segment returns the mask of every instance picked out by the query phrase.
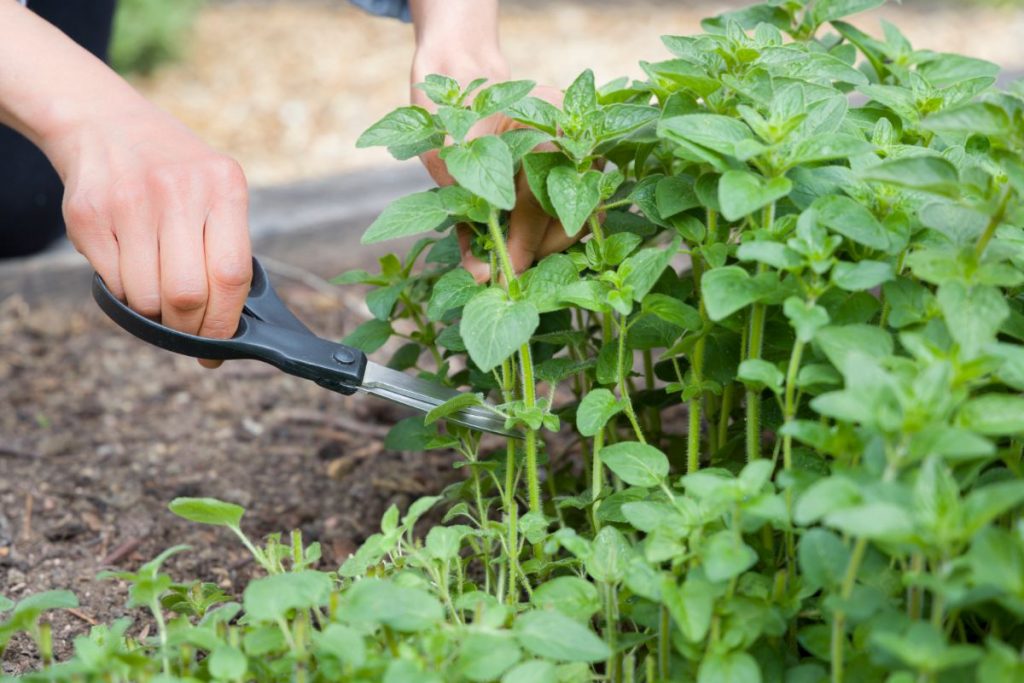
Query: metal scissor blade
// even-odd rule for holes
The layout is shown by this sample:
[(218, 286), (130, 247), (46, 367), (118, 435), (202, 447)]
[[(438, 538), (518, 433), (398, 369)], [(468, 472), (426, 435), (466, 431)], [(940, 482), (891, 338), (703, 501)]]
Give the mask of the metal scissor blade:
[[(426, 413), (457, 396), (462, 392), (368, 361), (362, 383), (357, 389), (393, 402), (407, 406)], [(516, 431), (505, 429), (504, 418), (486, 408), (475, 406), (462, 409), (446, 417), (445, 419), (478, 430), (515, 438), (522, 438), (522, 434)]]

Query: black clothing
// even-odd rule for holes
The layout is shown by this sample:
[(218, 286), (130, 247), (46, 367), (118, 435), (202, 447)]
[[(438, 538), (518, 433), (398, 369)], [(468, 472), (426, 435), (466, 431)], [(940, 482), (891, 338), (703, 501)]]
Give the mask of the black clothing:
[[(22, 136), (0, 124), (0, 258), (23, 256), (40, 251), (62, 235), (65, 229), (61, 209), (63, 188), (57, 175), (44, 155)], [(76, 42), (106, 61), (116, 0), (31, 0), (30, 9), (63, 31)]]

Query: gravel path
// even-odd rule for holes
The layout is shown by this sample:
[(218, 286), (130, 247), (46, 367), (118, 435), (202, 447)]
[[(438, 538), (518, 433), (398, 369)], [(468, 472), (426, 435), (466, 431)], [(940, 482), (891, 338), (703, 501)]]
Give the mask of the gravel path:
[[(412, 50), (410, 26), (369, 16), (338, 0), (321, 2), (284, 2), (212, 4), (201, 13), (187, 58), (138, 83), (144, 92), (181, 118), (209, 142), (239, 158), (254, 184), (267, 184), (387, 163), (390, 158), (382, 150), (355, 150), (353, 141), (369, 124), (408, 98), (407, 76)], [(699, 18), (719, 13), (725, 4), (702, 1), (674, 2), (536, 2), (506, 2), (503, 15), (502, 38), (516, 76), (563, 87), (589, 65), (603, 81), (623, 75), (639, 76), (638, 60), (663, 58), (666, 54), (657, 37), (666, 33), (684, 34), (699, 31)], [(922, 2), (909, 6), (894, 5), (859, 17), (856, 22), (878, 34), (878, 19), (885, 18), (900, 26), (917, 46), (984, 57), (1018, 72), (1024, 68), (1020, 39), (1024, 34), (1024, 9), (984, 9)]]

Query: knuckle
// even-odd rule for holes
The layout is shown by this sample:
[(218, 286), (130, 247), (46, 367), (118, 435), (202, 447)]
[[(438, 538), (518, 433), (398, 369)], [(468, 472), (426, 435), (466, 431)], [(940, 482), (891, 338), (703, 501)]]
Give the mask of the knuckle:
[(176, 165), (159, 165), (149, 170), (146, 175), (147, 185), (157, 192), (164, 196), (174, 196), (186, 188), (189, 181), (188, 174), (180, 167)]
[(129, 303), (132, 308), (144, 316), (153, 317), (160, 315), (161, 311), (161, 300), (159, 294), (143, 294), (131, 297)]
[(194, 311), (204, 307), (208, 299), (208, 292), (201, 284), (193, 282), (178, 282), (168, 287), (164, 294), (167, 304), (172, 308), (181, 311)]
[(209, 159), (206, 163), (207, 171), (212, 179), (223, 189), (238, 193), (245, 193), (247, 189), (247, 182), (244, 171), (237, 161), (227, 156), (217, 155)]
[(102, 223), (107, 212), (107, 202), (94, 193), (84, 192), (76, 192), (66, 197), (63, 204), (63, 211), (66, 224), (73, 229), (81, 228), (86, 229), (94, 228)]
[(113, 186), (110, 191), (111, 202), (118, 207), (129, 207), (136, 206), (146, 201), (147, 195), (145, 188), (142, 183), (135, 181), (122, 181)]
[(220, 287), (230, 289), (238, 289), (249, 286), (252, 276), (252, 263), (250, 258), (241, 254), (234, 254), (229, 256), (224, 256), (211, 260), (210, 267), (210, 276)]

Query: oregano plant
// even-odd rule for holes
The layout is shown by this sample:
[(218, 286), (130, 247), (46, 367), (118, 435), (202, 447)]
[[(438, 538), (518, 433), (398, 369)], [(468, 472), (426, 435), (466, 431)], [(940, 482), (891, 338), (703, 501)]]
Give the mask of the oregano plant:
[[(645, 78), (598, 85), (588, 70), (567, 87), (561, 108), (531, 96), (531, 82), (463, 84), (436, 74), (420, 85), (437, 108), (401, 107), (368, 129), (358, 144), (386, 146), (399, 159), (438, 149), (456, 184), (398, 199), (366, 230), (365, 242), (420, 236), (405, 254), (382, 257), (379, 272), (349, 271), (338, 282), (367, 285), (370, 319), (345, 339), (371, 353), (390, 353), (390, 365), (467, 391), (425, 417), (400, 421), (386, 438), (392, 450), (452, 449), (465, 480), (402, 511), (390, 508), (376, 533), (335, 572), (316, 569), (320, 549), (272, 537), (262, 549), (241, 533), (242, 509), (209, 500), (176, 500), (171, 509), (190, 520), (228, 527), (266, 571), (235, 604), (210, 586), (160, 580), (159, 560), (132, 576), (134, 601), (158, 613), (159, 638), (126, 640), (124, 623), (96, 629), (62, 670), (70, 680), (277, 680), (490, 681), (694, 681), (698, 683), (1008, 683), (1024, 680), (1024, 136), (1024, 85), (995, 90), (998, 67), (982, 60), (914, 48), (891, 23), (876, 38), (844, 20), (884, 0), (772, 0), (706, 20), (701, 36), (665, 36), (666, 60), (641, 63)], [(524, 177), (541, 207), (581, 242), (516, 273), (505, 244), (517, 177)], [(446, 414), (487, 399), (523, 438), (500, 441), (442, 422)], [(0, 636), (23, 629), (45, 642), (37, 611), (0, 600)], [(454, 225), (469, 227), (474, 253), (491, 265), (492, 280), (480, 285), (461, 267)], [(474, 122), (500, 113), (524, 126), (498, 136), (468, 137)], [(425, 530), (417, 522), (441, 505), (444, 523)]]

